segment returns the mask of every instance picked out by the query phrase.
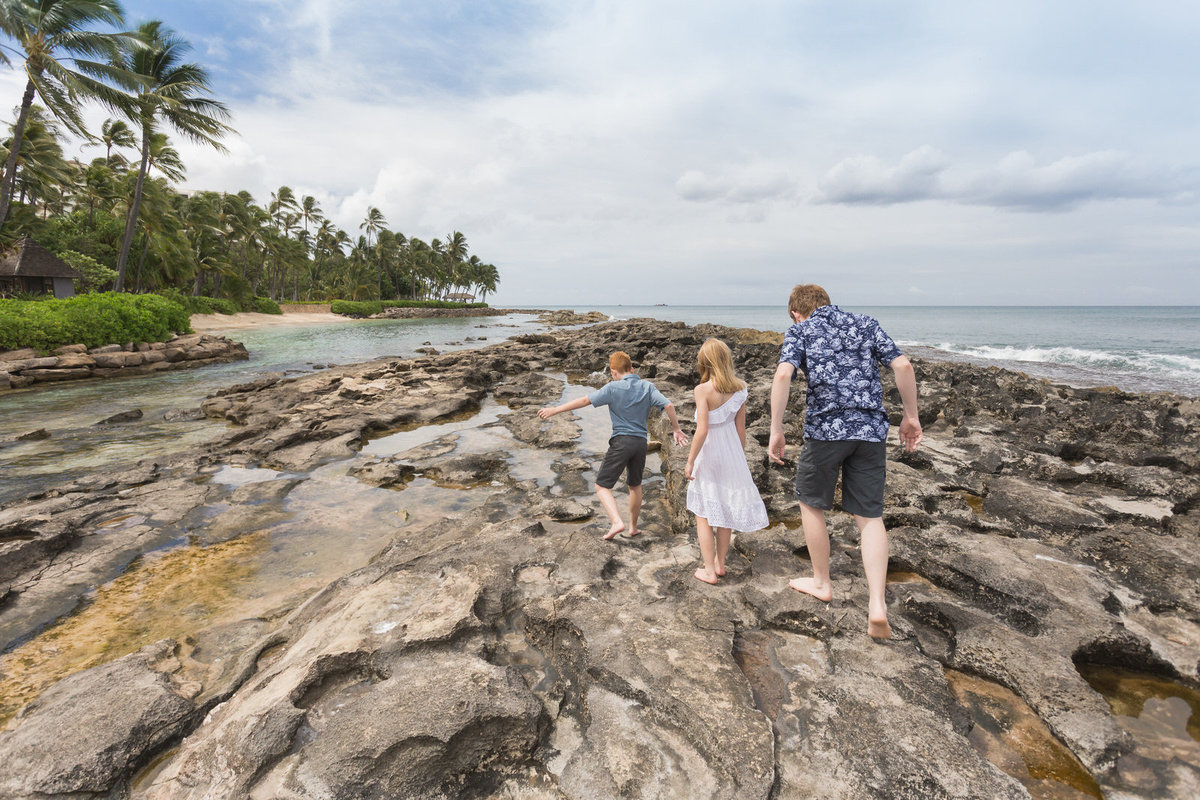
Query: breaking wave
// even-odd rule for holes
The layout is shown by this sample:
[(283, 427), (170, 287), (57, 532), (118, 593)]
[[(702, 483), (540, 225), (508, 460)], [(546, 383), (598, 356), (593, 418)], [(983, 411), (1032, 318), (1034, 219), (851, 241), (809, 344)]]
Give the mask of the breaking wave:
[(1069, 380), (1073, 374), (1077, 377), (1091, 376), (1090, 382), (1110, 382), (1128, 386), (1136, 390), (1165, 389), (1193, 395), (1200, 394), (1200, 358), (1187, 355), (1144, 352), (1116, 352), (1068, 347), (1000, 346), (971, 346), (948, 343), (910, 342), (904, 344), (950, 353), (966, 361), (993, 363), (1046, 377)]

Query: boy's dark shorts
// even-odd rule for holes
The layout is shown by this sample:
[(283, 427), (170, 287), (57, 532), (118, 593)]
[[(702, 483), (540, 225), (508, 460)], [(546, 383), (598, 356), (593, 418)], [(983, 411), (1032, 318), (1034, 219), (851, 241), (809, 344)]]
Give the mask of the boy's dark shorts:
[(834, 441), (806, 439), (798, 459), (795, 489), (797, 499), (806, 505), (823, 510), (831, 510), (839, 472), (842, 479), (842, 508), (849, 513), (868, 518), (882, 518), (886, 467), (886, 443), (854, 440)]
[(647, 452), (647, 439), (641, 436), (617, 435), (609, 439), (609, 447), (596, 478), (596, 485), (609, 489), (614, 487), (622, 472), (627, 469), (627, 487), (637, 487), (641, 485)]

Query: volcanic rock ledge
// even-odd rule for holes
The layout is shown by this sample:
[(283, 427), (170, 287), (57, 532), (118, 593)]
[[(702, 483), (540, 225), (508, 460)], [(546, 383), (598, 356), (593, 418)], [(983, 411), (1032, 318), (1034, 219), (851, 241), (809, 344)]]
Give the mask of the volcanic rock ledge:
[[(832, 515), (834, 602), (789, 591), (786, 580), (807, 569), (790, 488), (792, 473), (767, 461), (769, 386), (779, 348), (769, 337), (721, 328), (632, 320), (529, 337), (476, 351), (347, 367), (297, 378), (269, 377), (205, 400), (203, 412), (233, 425), (202, 453), (77, 484), (0, 509), (0, 548), (21, 548), (0, 617), (14, 637), (30, 632), (13, 615), (34, 621), (39, 582), (103, 535), (134, 549), (140, 540), (127, 531), (80, 530), (114, 513), (151, 513), (156, 488), (175, 497), (161, 513), (174, 519), (220, 490), (184, 478), (228, 458), (288, 470), (295, 481), (320, 464), (350, 459), (358, 480), (402, 491), (414, 474), (489, 495), (476, 511), (393, 541), (368, 564), (273, 617), (149, 645), (138, 653), (65, 679), (38, 697), (0, 736), (0, 794), (11, 797), (510, 798), (1023, 798), (1029, 792), (970, 744), (971, 719), (951, 688), (946, 670), (984, 678), (1013, 691), (1110, 798), (1192, 797), (1200, 788), (1200, 765), (1174, 759), (1129, 766), (1130, 735), (1079, 672), (1084, 665), (1119, 665), (1200, 687), (1200, 403), (1186, 398), (1058, 387), (1014, 373), (955, 364), (917, 363), (927, 444), (915, 454), (891, 453), (886, 518), (892, 532), (891, 641), (880, 645), (866, 637), (866, 594), (852, 521)], [(604, 523), (557, 521), (588, 516), (590, 455), (579, 452), (579, 427), (569, 414), (542, 423), (532, 412), (563, 395), (562, 375), (587, 383), (615, 348), (625, 350), (689, 420), (697, 347), (710, 334), (725, 337), (750, 388), (747, 454), (774, 526), (737, 537), (722, 584), (712, 588), (691, 578), (697, 556), (685, 501), (684, 450), (663, 444), (661, 477), (646, 481), (646, 534), (633, 540), (599, 541)], [(465, 453), (452, 435), (383, 459), (356, 455), (366, 437), (471, 415), (490, 401), (508, 404), (494, 424), (553, 455), (554, 486), (514, 478), (502, 452)], [(803, 398), (794, 398), (788, 445), (800, 443)], [(137, 701), (113, 714), (130, 685), (144, 687)], [(667, 423), (652, 419), (652, 436), (669, 443)], [(151, 547), (153, 523), (132, 526)], [(74, 735), (70, 749), (45, 745)]]
[(92, 378), (139, 375), (165, 370), (183, 369), (247, 359), (248, 354), (243, 344), (218, 336), (207, 334), (189, 334), (176, 337), (167, 342), (115, 344), (88, 349), (82, 344), (64, 346), (56, 349), (54, 355), (41, 357), (32, 349), (0, 352), (0, 390), (22, 388), (33, 384)]

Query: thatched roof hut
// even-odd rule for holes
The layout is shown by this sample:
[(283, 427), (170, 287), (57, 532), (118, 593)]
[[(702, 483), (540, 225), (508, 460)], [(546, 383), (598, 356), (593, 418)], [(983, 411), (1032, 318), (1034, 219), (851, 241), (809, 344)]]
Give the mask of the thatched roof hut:
[(8, 297), (21, 293), (49, 293), (58, 298), (74, 296), (74, 280), (82, 278), (82, 274), (28, 237), (24, 237), (15, 244), (0, 254), (0, 297)]

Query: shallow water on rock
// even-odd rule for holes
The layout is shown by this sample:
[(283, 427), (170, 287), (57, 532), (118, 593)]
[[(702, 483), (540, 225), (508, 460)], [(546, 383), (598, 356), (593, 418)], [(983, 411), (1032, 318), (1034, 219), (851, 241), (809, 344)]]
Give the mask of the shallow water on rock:
[(1000, 769), (1020, 782), (1035, 800), (1083, 800), (1104, 797), (1099, 785), (1069, 750), (1057, 740), (1033, 710), (1013, 692), (993, 682), (952, 670), (946, 670), (946, 677), (953, 692), (969, 713), (974, 724), (968, 737), (977, 750)]
[[(164, 413), (197, 408), (203, 399), (219, 389), (254, 380), (268, 373), (306, 374), (319, 368), (388, 358), (411, 358), (427, 341), (442, 352), (481, 347), (517, 335), (546, 330), (531, 314), (507, 316), (401, 320), (352, 320), (312, 326), (285, 326), (227, 331), (222, 334), (247, 345), (249, 360), (140, 376), (40, 386), (0, 393), (0, 504), (24, 496), (49, 482), (62, 483), (118, 462), (178, 452), (205, 441), (227, 425), (218, 420), (164, 421)], [(144, 413), (140, 421), (100, 426), (96, 424), (115, 414), (137, 409)], [(44, 428), (50, 438), (17, 442), (17, 438)]]
[(1125, 785), (1144, 790), (1151, 790), (1167, 784), (1167, 773), (1173, 760), (1200, 768), (1200, 691), (1165, 678), (1113, 667), (1079, 664), (1079, 672), (1090, 685), (1105, 698), (1119, 724), (1133, 736), (1135, 745), (1132, 751), (1122, 756), (1117, 763), (1118, 779)]

